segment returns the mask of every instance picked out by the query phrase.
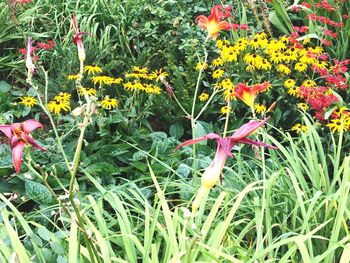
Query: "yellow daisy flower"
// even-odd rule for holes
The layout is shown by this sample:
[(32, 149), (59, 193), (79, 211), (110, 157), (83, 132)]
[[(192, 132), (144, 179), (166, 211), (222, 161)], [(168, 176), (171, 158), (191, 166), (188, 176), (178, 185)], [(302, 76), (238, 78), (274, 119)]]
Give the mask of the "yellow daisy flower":
[(298, 97), (299, 87), (295, 86), (293, 87), (288, 89), (288, 94), (292, 95), (293, 96)]
[(302, 86), (309, 87), (315, 87), (316, 86), (316, 82), (312, 80), (305, 80), (302, 84)]
[(289, 75), (291, 73), (291, 69), (288, 67), (282, 64), (278, 64), (280, 65), (277, 65), (277, 71), (286, 75)]
[(305, 103), (298, 103), (297, 106), (297, 108), (303, 110), (304, 111), (308, 110), (309, 106)]
[(88, 66), (84, 66), (84, 73), (86, 73), (87, 71), (88, 75), (95, 75), (95, 73), (102, 73), (102, 70), (99, 66), (95, 65), (86, 65)]
[(110, 110), (116, 108), (118, 106), (118, 102), (117, 99), (113, 98), (109, 98), (109, 96), (106, 96), (101, 102), (101, 106), (105, 109)]
[(66, 92), (60, 92), (59, 94), (54, 97), (54, 101), (55, 100), (59, 102), (68, 102), (70, 100), (71, 96), (72, 95)]
[(214, 79), (218, 79), (222, 77), (224, 74), (224, 70), (220, 69), (218, 69), (214, 71), (212, 75), (212, 76)]
[(303, 125), (299, 123), (295, 124), (291, 129), (293, 131), (294, 131), (299, 134), (300, 133), (306, 132), (308, 130), (307, 126)]
[(343, 118), (333, 119), (325, 126), (328, 126), (332, 132), (333, 133), (339, 132), (338, 133), (345, 129), (344, 118), (345, 117), (341, 117)]
[(286, 79), (288, 80), (284, 81), (284, 86), (287, 88), (291, 88), (295, 86), (296, 82), (295, 80), (291, 79)]
[(68, 101), (63, 101), (51, 100), (47, 105), (47, 109), (51, 112), (55, 113), (57, 115), (61, 113), (61, 111), (63, 112), (67, 112), (71, 109)]
[(22, 100), (18, 103), (21, 104), (25, 105), (25, 106), (30, 108), (33, 107), (33, 106), (38, 104), (38, 103), (37, 99), (31, 96), (24, 96), (19, 98)]
[(94, 85), (99, 84), (99, 86), (102, 86), (102, 84), (111, 85), (114, 79), (113, 78), (108, 76), (103, 76), (103, 75), (101, 76), (96, 76), (92, 77), (92, 82), (93, 80)]
[(221, 111), (222, 114), (225, 114), (231, 111), (231, 107), (229, 106), (223, 106), (220, 111)]
[(302, 72), (306, 70), (308, 66), (306, 63), (303, 63), (299, 62), (295, 64), (294, 69), (297, 71)]
[(255, 104), (254, 107), (255, 112), (259, 114), (265, 112), (266, 112), (266, 106), (262, 104)]
[(206, 101), (207, 101), (209, 97), (209, 94), (204, 92), (202, 93), (201, 93), (199, 97), (198, 97), (200, 101), (203, 101), (201, 102)]
[(195, 69), (199, 71), (202, 70), (204, 70), (208, 68), (208, 64), (205, 62), (198, 62), (196, 65)]
[(233, 84), (231, 80), (227, 78), (225, 79), (221, 82), (222, 87), (226, 89), (229, 89), (233, 87)]
[(214, 68), (215, 67), (221, 66), (225, 63), (224, 62), (222, 58), (217, 58), (213, 60), (211, 64)]
[(74, 75), (69, 75), (67, 76), (68, 80), (77, 80), (80, 76), (80, 74), (76, 74)]
[(93, 88), (86, 88), (82, 87), (78, 89), (78, 93), (80, 96), (84, 96), (84, 93), (86, 93), (90, 96), (96, 96), (96, 90)]
[(155, 70), (150, 74), (150, 78), (152, 79), (156, 79), (156, 81), (158, 81), (162, 79), (163, 78), (167, 77), (169, 74), (167, 72), (163, 72), (162, 69), (158, 69), (160, 70)]

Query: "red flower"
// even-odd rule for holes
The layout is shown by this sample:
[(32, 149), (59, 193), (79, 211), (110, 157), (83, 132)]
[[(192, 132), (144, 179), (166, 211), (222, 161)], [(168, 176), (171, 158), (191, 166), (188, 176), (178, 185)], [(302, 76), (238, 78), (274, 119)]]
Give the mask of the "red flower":
[(73, 36), (73, 41), (76, 46), (77, 46), (78, 52), (79, 61), (82, 62), (84, 61), (86, 57), (82, 40), (82, 36), (85, 34), (90, 34), (86, 32), (80, 32), (79, 28), (77, 23), (76, 16), (72, 16), (72, 21), (75, 33)]
[(37, 128), (43, 128), (42, 124), (34, 119), (30, 119), (21, 123), (16, 123), (9, 125), (0, 125), (0, 130), (9, 138), (12, 151), (12, 158), (15, 170), (18, 174), (20, 171), (23, 153), (23, 149), (25, 145), (31, 145), (41, 150), (45, 151), (48, 150), (39, 145), (33, 138), (30, 133)]
[(35, 69), (35, 66), (32, 60), (32, 57), (31, 57), (34, 52), (34, 47), (32, 45), (32, 39), (29, 37), (27, 41), (27, 47), (26, 52), (27, 50), (26, 59), (26, 66), (29, 72), (33, 73)]
[(51, 48), (55, 47), (55, 42), (51, 40), (50, 40), (48, 41), (46, 42), (48, 43), (38, 42), (37, 41), (36, 46), (42, 49), (47, 50), (51, 49)]
[(203, 15), (198, 16), (195, 21), (199, 26), (205, 30), (207, 30), (208, 34), (215, 40), (218, 36), (219, 32), (222, 30), (229, 30), (231, 27), (230, 23), (226, 21), (221, 21), (223, 17), (224, 18), (228, 16), (228, 9), (224, 8), (220, 5), (216, 5), (212, 8), (211, 12), (211, 16), (207, 17)]
[(222, 137), (215, 133), (211, 133), (201, 137), (186, 141), (178, 146), (176, 149), (185, 146), (194, 144), (204, 140), (212, 139), (216, 140), (217, 144), (217, 148), (215, 156), (213, 161), (209, 167), (205, 171), (202, 176), (202, 186), (207, 189), (212, 188), (217, 182), (220, 177), (221, 173), (226, 161), (227, 157), (233, 158), (231, 151), (234, 146), (239, 143), (261, 146), (273, 149), (277, 149), (277, 147), (269, 145), (259, 141), (255, 141), (247, 138), (247, 137), (261, 126), (268, 121), (269, 118), (266, 118), (262, 121), (251, 121), (245, 124), (238, 129), (232, 136), (228, 137)]
[(233, 95), (237, 97), (243, 101), (243, 102), (249, 106), (252, 106), (254, 103), (256, 96), (257, 98), (258, 93), (265, 91), (269, 88), (270, 83), (269, 82), (265, 82), (265, 83), (253, 85), (254, 86), (250, 87), (242, 83), (238, 83), (236, 87), (235, 87), (233, 91)]

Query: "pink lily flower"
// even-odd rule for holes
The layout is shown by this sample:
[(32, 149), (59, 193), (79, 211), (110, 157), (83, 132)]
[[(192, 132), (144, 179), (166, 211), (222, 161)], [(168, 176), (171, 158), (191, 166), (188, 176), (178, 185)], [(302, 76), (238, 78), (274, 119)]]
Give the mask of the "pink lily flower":
[(263, 143), (265, 142), (256, 141), (246, 138), (261, 126), (268, 121), (269, 117), (261, 121), (254, 121), (252, 120), (239, 128), (234, 134), (229, 137), (222, 137), (219, 135), (214, 133), (210, 133), (204, 136), (189, 140), (179, 145), (176, 149), (185, 146), (194, 144), (204, 140), (212, 139), (216, 140), (217, 144), (217, 148), (216, 153), (214, 159), (210, 165), (205, 171), (202, 176), (202, 186), (207, 189), (213, 188), (219, 179), (225, 164), (227, 157), (233, 158), (231, 151), (234, 146), (239, 143), (261, 146), (273, 149), (277, 149), (277, 147), (270, 145)]
[(77, 21), (76, 16), (72, 16), (72, 21), (75, 33), (73, 36), (73, 41), (76, 46), (77, 46), (78, 52), (79, 61), (82, 63), (85, 59), (86, 57), (82, 40), (82, 35), (86, 34), (90, 34), (86, 32), (80, 32)]
[(22, 160), (24, 146), (31, 145), (43, 151), (47, 151), (47, 149), (39, 145), (33, 138), (30, 133), (37, 128), (43, 128), (42, 124), (36, 120), (32, 119), (19, 123), (14, 123), (10, 125), (0, 125), (0, 129), (10, 140), (10, 144), (12, 151), (12, 158), (14, 166), (16, 173), (19, 173), (20, 171)]

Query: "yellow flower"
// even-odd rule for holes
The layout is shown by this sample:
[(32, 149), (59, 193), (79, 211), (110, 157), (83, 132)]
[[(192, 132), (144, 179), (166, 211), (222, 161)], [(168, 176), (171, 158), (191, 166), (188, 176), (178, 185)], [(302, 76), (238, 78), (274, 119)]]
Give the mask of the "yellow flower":
[(66, 92), (60, 92), (59, 94), (54, 97), (54, 101), (55, 100), (59, 102), (68, 102), (70, 100), (71, 96), (72, 95)]
[(259, 114), (265, 112), (266, 112), (266, 106), (262, 104), (255, 104), (254, 107), (255, 112)]
[(334, 110), (333, 113), (338, 119), (340, 117), (348, 114), (348, 109), (345, 107), (336, 107), (338, 108)]
[(200, 94), (199, 99), (200, 101), (204, 101), (208, 100), (209, 96), (209, 94), (208, 93), (204, 93), (204, 92)]
[(262, 60), (256, 63), (256, 67), (259, 69), (266, 70), (271, 70), (272, 68), (272, 66), (270, 62), (266, 59), (262, 59)]
[(283, 54), (281, 52), (277, 51), (274, 52), (270, 54), (270, 59), (273, 63), (277, 64), (281, 62), (282, 62), (283, 58)]
[(328, 126), (333, 133), (340, 132), (343, 130), (349, 129), (349, 116), (343, 116), (340, 118), (330, 120), (332, 121), (325, 126)]
[(295, 133), (299, 133), (306, 132), (308, 130), (307, 126), (303, 125), (299, 123), (295, 124), (291, 129), (291, 130), (297, 132)]
[(205, 62), (198, 62), (196, 65), (195, 69), (199, 71), (200, 70), (204, 70), (208, 68), (208, 64)]
[(231, 107), (229, 106), (223, 106), (220, 111), (221, 111), (222, 114), (225, 114), (230, 112), (231, 111)]
[(246, 38), (241, 38), (239, 39), (235, 42), (234, 47), (237, 51), (243, 51), (247, 48), (248, 44), (248, 39)]
[(87, 72), (89, 76), (90, 74), (93, 75), (96, 73), (102, 73), (102, 69), (99, 66), (95, 65), (86, 65), (88, 66), (84, 66), (84, 73), (86, 73)]
[(299, 87), (295, 86), (293, 87), (288, 89), (288, 94), (292, 95), (293, 96), (298, 97)]
[(25, 105), (25, 106), (30, 108), (34, 106), (35, 105), (37, 105), (38, 101), (34, 97), (30, 96), (24, 96), (19, 98), (22, 100), (18, 103), (21, 104)]
[(218, 69), (214, 71), (212, 75), (212, 76), (214, 79), (218, 79), (222, 77), (224, 74), (224, 70), (220, 69)]
[(220, 39), (216, 41), (216, 44), (219, 49), (223, 48), (222, 47), (230, 45), (230, 41), (228, 40), (222, 40)]
[(135, 73), (143, 74), (147, 74), (148, 73), (148, 69), (147, 67), (143, 67), (143, 68), (137, 66), (133, 66), (132, 71)]
[(256, 68), (252, 65), (248, 65), (245, 69), (245, 71), (250, 72), (254, 71)]
[(224, 47), (222, 50), (221, 56), (224, 61), (230, 62), (234, 61), (236, 62), (238, 57), (238, 53), (235, 49), (234, 47), (230, 46), (228, 47)]
[(103, 76), (104, 75), (100, 76), (96, 76), (92, 77), (92, 80), (95, 86), (98, 83), (100, 87), (102, 84), (111, 85), (114, 79), (113, 78), (108, 76)]
[(151, 80), (152, 79), (156, 79), (156, 81), (158, 81), (162, 79), (163, 78), (167, 77), (169, 74), (166, 72), (162, 72), (162, 69), (158, 70), (154, 70), (150, 75)]
[(93, 88), (86, 88), (82, 87), (78, 89), (78, 92), (80, 96), (84, 96), (85, 91), (89, 96), (95, 96), (96, 94), (96, 90)]
[(225, 63), (224, 62), (222, 58), (217, 58), (213, 60), (211, 64), (214, 68), (215, 67), (221, 66)]
[(221, 82), (222, 87), (226, 89), (229, 89), (233, 87), (233, 84), (231, 80), (227, 78), (225, 79)]
[(302, 86), (309, 87), (315, 87), (316, 86), (316, 82), (312, 80), (305, 80), (302, 84)]
[(77, 74), (73, 75), (68, 75), (68, 80), (77, 80), (80, 76), (80, 74)]
[(295, 80), (291, 79), (286, 79), (288, 80), (284, 81), (284, 86), (287, 88), (291, 88), (295, 86), (296, 82)]
[(52, 100), (48, 102), (47, 109), (51, 112), (52, 112), (58, 115), (59, 113), (60, 115), (61, 111), (66, 112), (70, 110), (70, 106), (68, 101), (62, 101)]
[(305, 103), (298, 103), (297, 105), (297, 109), (298, 108), (304, 111), (308, 110), (309, 106)]
[(277, 71), (286, 75), (289, 75), (291, 73), (291, 69), (290, 69), (286, 66), (282, 64), (278, 64), (280, 65), (277, 65)]
[(304, 63), (299, 62), (295, 64), (294, 69), (300, 72), (302, 72), (306, 70), (308, 66), (306, 65), (308, 64)]
[(105, 109), (110, 110), (116, 108), (118, 106), (118, 102), (117, 99), (113, 98), (109, 98), (109, 96), (106, 96), (101, 102), (101, 106)]

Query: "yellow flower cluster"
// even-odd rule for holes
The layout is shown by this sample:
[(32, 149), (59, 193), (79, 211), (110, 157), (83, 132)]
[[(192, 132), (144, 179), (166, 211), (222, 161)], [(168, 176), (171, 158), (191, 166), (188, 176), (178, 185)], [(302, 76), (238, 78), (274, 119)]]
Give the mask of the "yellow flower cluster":
[(61, 113), (62, 112), (66, 112), (70, 111), (70, 102), (71, 94), (64, 92), (60, 92), (59, 94), (54, 96), (53, 100), (49, 101), (49, 102), (47, 105), (47, 109), (51, 112), (55, 113), (57, 115)]

